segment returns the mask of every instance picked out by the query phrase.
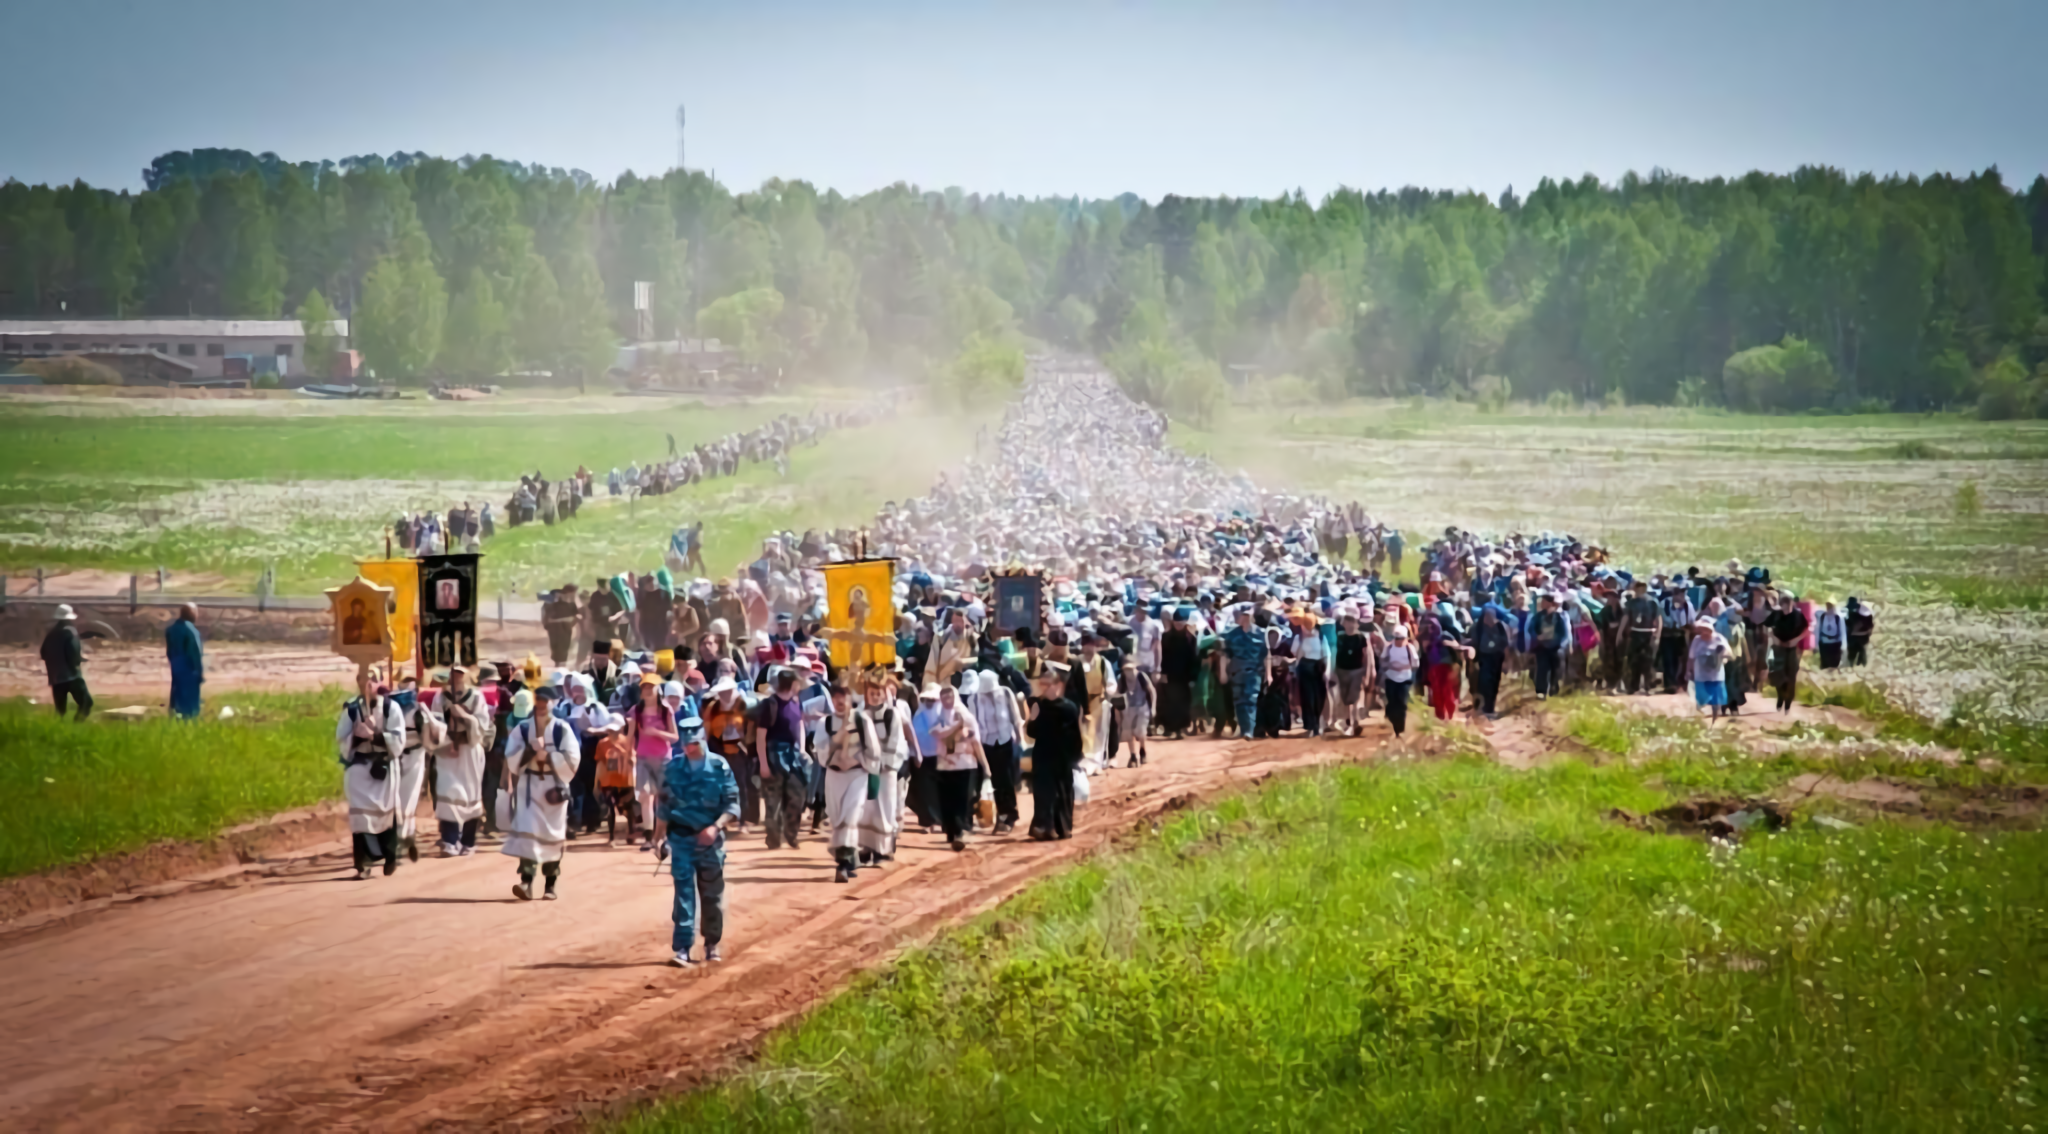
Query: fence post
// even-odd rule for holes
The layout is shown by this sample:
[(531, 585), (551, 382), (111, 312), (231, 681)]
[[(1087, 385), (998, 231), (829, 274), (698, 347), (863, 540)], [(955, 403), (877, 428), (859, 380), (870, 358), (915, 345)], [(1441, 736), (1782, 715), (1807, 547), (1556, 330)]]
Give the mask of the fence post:
[(39, 597), (44, 594), (45, 573), (43, 568), (38, 567), (35, 572), (35, 583), (36, 593)]
[(8, 578), (6, 575), (0, 575), (0, 611), (4, 611), (7, 604)]
[(129, 590), (129, 612), (132, 617), (137, 613), (138, 605), (139, 575), (131, 574)]
[(156, 574), (156, 588), (158, 593), (161, 594), (166, 590), (167, 574), (165, 568), (160, 565), (157, 569)]
[[(505, 601), (504, 594), (502, 590), (497, 597), (497, 628), (502, 632), (505, 622)], [(4, 604), (4, 577), (0, 577), (0, 604)]]

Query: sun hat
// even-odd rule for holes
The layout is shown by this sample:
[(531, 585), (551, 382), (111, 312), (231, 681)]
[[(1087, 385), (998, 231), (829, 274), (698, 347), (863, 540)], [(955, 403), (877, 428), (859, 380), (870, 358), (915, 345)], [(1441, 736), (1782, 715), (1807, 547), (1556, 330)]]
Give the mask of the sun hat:
[(920, 694), (919, 700), (936, 700), (940, 695), (940, 686), (935, 682), (931, 682), (926, 684)]
[(75, 621), (77, 617), (75, 612), (69, 604), (59, 604), (55, 611), (55, 620), (60, 621)]
[(728, 676), (720, 678), (710, 689), (710, 693), (714, 696), (727, 692), (733, 692), (738, 688), (734, 679)]

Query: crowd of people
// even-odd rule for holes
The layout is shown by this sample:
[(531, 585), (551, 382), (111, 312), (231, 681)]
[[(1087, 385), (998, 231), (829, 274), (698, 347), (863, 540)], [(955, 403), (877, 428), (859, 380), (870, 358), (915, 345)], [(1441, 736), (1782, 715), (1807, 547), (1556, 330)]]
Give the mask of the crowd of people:
[[(544, 606), (552, 662), (498, 660), (424, 690), (369, 680), (338, 723), (360, 877), (419, 852), (408, 821), (431, 771), (442, 855), (473, 854), (480, 830), (498, 829), (518, 867), (517, 897), (556, 898), (565, 844), (602, 831), (667, 860), (675, 883), (673, 961), (718, 960), (727, 841), (746, 836), (789, 848), (822, 834), (837, 881), (891, 862), (907, 824), (962, 850), (973, 837), (1014, 832), (1031, 793), (1030, 839), (1066, 839), (1092, 776), (1150, 760), (1149, 743), (1201, 734), (1250, 738), (1354, 732), (1376, 711), (1402, 736), (1412, 691), (1439, 717), (1497, 714), (1504, 682), (1522, 679), (1539, 699), (1571, 687), (1634, 693), (1690, 689), (1705, 712), (1735, 712), (1768, 683), (1781, 709), (1794, 701), (1802, 656), (1817, 650), (1822, 667), (1865, 661), (1875, 613), (1856, 598), (1816, 611), (1759, 567), (1633, 572), (1572, 535), (1511, 533), (1490, 539), (1452, 527), (1418, 547), (1358, 505), (1274, 494), (1166, 443), (1168, 422), (1093, 369), (1039, 366), (977, 457), (923, 497), (885, 504), (866, 528), (773, 537), (740, 578), (676, 580), (669, 568), (599, 580), (587, 597), (565, 583)], [(895, 558), (896, 662), (858, 671), (831, 666), (821, 565), (866, 556)], [(1036, 577), (1039, 615), (1005, 631), (993, 616), (1000, 578)], [(686, 571), (694, 542), (680, 532), (669, 563)], [(1416, 581), (1400, 578), (1411, 552)]]

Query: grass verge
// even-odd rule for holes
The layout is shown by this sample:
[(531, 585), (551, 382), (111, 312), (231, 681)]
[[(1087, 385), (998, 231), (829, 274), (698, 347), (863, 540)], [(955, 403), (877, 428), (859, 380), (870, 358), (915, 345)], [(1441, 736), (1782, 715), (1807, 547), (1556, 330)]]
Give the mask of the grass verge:
[(334, 691), (283, 695), (237, 694), (229, 698), (237, 717), (180, 722), (159, 718), (125, 722), (99, 716), (82, 724), (56, 718), (48, 706), (0, 701), (0, 849), (0, 876), (13, 876), (136, 848), (164, 839), (203, 839), (237, 823), (339, 796), (341, 781), (333, 750), (334, 715), (345, 694)]
[[(1880, 823), (1833, 833), (1802, 823), (1727, 851), (1606, 821), (1606, 809), (1660, 807), (1666, 766), (1566, 762), (1524, 774), (1472, 760), (1335, 769), (1175, 818), (1136, 847), (1051, 880), (876, 976), (771, 1040), (755, 1066), (726, 1083), (643, 1112), (620, 1126), (636, 1134), (707, 1127), (773, 1130), (972, 1129), (2019, 1129), (2039, 1114), (2031, 1078), (2048, 1060), (2048, 845), (2038, 831), (1979, 835), (1934, 826)], [(1686, 761), (1699, 788), (1720, 776), (1710, 761)]]

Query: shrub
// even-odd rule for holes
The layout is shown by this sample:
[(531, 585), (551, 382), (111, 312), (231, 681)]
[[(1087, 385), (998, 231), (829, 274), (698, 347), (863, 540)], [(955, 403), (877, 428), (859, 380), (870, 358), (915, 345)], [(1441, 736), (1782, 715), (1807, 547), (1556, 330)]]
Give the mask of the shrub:
[(1953, 508), (1958, 519), (1973, 519), (1981, 513), (1981, 497), (1979, 488), (1975, 480), (1964, 482), (1956, 491)]
[(1494, 375), (1482, 375), (1473, 380), (1471, 386), (1472, 397), (1481, 412), (1492, 413), (1503, 409), (1511, 396), (1512, 386), (1507, 378)]
[(1544, 403), (1547, 408), (1555, 412), (1563, 413), (1572, 411), (1576, 406), (1576, 401), (1570, 393), (1564, 390), (1554, 390), (1547, 396)]
[(1795, 412), (1826, 405), (1837, 381), (1826, 354), (1804, 341), (1788, 335), (1779, 344), (1753, 347), (1731, 356), (1724, 365), (1723, 388), (1730, 406), (1761, 412)]

